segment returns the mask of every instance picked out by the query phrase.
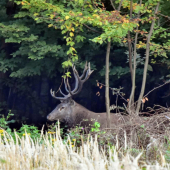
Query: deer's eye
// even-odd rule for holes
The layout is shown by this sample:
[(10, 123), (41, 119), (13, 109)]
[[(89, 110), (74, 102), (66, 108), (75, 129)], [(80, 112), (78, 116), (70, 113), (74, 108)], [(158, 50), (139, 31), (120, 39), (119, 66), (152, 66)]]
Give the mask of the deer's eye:
[(62, 107), (59, 109), (60, 111), (64, 109), (64, 107)]

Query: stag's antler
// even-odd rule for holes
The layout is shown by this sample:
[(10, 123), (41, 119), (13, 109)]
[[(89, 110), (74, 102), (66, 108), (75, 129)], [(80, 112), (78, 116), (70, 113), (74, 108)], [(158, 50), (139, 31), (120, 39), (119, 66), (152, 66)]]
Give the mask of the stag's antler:
[[(75, 79), (75, 87), (72, 91), (67, 77), (67, 79), (64, 78), (64, 83), (65, 89), (68, 94), (66, 95), (60, 90), (62, 89), (59, 89), (60, 93), (65, 97), (59, 97), (55, 96), (55, 91), (51, 91), (53, 90), (51, 88), (50, 92), (53, 98), (54, 97), (56, 99), (62, 100), (66, 100), (74, 95), (79, 93), (81, 90), (83, 86), (83, 83), (88, 80), (88, 79), (94, 70), (91, 70), (90, 65), (90, 61), (87, 66), (87, 62), (86, 62), (84, 70), (82, 75), (80, 77), (74, 65), (72, 65), (73, 72)], [(84, 76), (84, 80), (83, 78)]]

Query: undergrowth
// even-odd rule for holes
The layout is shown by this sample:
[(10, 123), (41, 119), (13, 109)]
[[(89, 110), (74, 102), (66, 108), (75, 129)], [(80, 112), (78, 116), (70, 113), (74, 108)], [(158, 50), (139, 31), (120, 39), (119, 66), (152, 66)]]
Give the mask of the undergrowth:
[(0, 169), (4, 170), (13, 169), (17, 170), (22, 169), (32, 169), (37, 170), (48, 169), (71, 170), (73, 169), (84, 170), (88, 169), (93, 170), (109, 170), (113, 169), (117, 170), (122, 169), (143, 169), (141, 170), (150, 169), (170, 169), (170, 136), (168, 133), (164, 141), (159, 141), (155, 139), (149, 141), (149, 143), (145, 141), (149, 137), (144, 128), (142, 126), (139, 132), (133, 134), (136, 138), (137, 143), (134, 143), (134, 139), (129, 138), (125, 131), (122, 131), (122, 135), (115, 134), (110, 131), (100, 131), (100, 125), (97, 121), (91, 129), (89, 134), (85, 134), (83, 127), (78, 126), (68, 131), (68, 133), (64, 133), (60, 126), (59, 122), (49, 128), (47, 132), (43, 132), (43, 128), (40, 132), (35, 126), (23, 125), (17, 132), (16, 130), (12, 131), (8, 125), (10, 116), (13, 116), (11, 112), (6, 119), (5, 117), (0, 118)]

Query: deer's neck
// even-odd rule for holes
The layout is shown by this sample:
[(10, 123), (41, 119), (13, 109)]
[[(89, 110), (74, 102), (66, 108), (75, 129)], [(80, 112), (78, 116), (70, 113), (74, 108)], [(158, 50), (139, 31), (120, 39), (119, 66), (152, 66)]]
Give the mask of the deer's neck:
[(86, 126), (93, 125), (95, 121), (94, 117), (95, 113), (89, 110), (77, 103), (75, 103), (74, 111), (75, 115), (75, 120), (74, 120), (76, 124), (79, 124), (81, 126)]

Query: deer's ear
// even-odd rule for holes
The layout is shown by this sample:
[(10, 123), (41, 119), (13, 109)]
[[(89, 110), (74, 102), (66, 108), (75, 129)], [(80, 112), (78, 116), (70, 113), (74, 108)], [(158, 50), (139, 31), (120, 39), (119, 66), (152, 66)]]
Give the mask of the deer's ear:
[(75, 101), (74, 100), (70, 100), (70, 105), (73, 106), (75, 105)]

